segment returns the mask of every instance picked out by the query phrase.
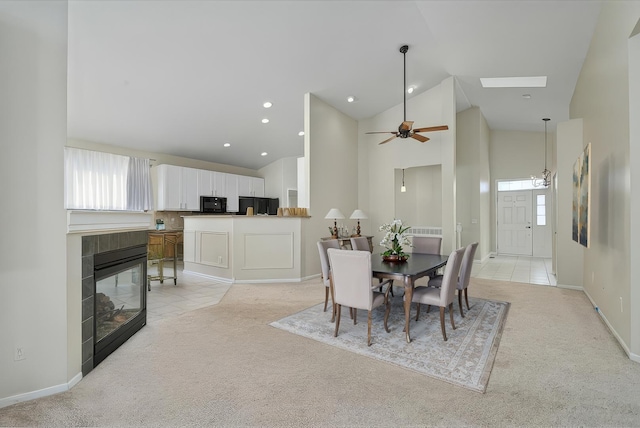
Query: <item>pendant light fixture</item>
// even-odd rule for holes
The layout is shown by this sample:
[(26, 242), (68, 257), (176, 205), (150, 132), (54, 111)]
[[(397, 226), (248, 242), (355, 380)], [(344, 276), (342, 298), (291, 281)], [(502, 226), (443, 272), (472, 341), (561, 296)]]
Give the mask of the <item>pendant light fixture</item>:
[(406, 170), (402, 169), (402, 185), (400, 191), (404, 193), (405, 191), (406, 193), (406, 190), (404, 178), (404, 171)]
[(545, 130), (545, 146), (544, 165), (544, 169), (542, 172), (542, 178), (535, 177), (537, 176), (532, 176), (532, 183), (534, 187), (548, 187), (550, 184), (550, 180), (551, 172), (547, 168), (547, 123), (551, 118), (543, 118)]

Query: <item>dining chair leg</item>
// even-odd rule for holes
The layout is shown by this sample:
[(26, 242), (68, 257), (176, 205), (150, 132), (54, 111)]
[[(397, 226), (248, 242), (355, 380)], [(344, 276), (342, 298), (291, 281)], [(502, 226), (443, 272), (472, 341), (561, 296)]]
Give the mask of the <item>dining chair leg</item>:
[(328, 303), (329, 293), (329, 287), (325, 287), (325, 299), (323, 312), (326, 312)]
[(370, 309), (368, 312), (368, 330), (367, 345), (370, 346), (371, 346), (371, 336), (372, 318), (372, 312)]
[(332, 307), (332, 315), (331, 322), (334, 322), (336, 317), (336, 310), (335, 297), (335, 293), (332, 280), (332, 276), (330, 276), (330, 287), (329, 285)]
[(470, 309), (469, 305), (467, 292), (467, 288), (465, 288), (464, 291), (464, 295), (466, 303), (467, 309)]
[(419, 319), (421, 305), (420, 303), (417, 303), (416, 320), (417, 322)]
[(384, 322), (384, 327), (386, 332), (389, 333), (390, 331), (390, 329), (388, 327), (388, 320), (390, 312), (390, 302), (387, 300), (386, 304)]
[(456, 328), (454, 323), (453, 308), (453, 303), (450, 303), (449, 306), (450, 319), (452, 327), (455, 331)]
[(354, 325), (356, 325), (357, 321), (357, 310), (356, 308), (352, 308), (353, 322)]
[(458, 301), (461, 314), (462, 317), (464, 317), (463, 307), (462, 302), (462, 290), (458, 290)]
[(445, 342), (447, 340), (445, 328), (444, 315), (445, 307), (440, 307), (440, 318), (442, 334)]
[(337, 337), (338, 333), (339, 326), (340, 322), (341, 306), (341, 305), (337, 304), (335, 309), (336, 313), (335, 326), (334, 337)]
[(427, 313), (431, 312), (430, 311), (431, 305), (427, 305)]

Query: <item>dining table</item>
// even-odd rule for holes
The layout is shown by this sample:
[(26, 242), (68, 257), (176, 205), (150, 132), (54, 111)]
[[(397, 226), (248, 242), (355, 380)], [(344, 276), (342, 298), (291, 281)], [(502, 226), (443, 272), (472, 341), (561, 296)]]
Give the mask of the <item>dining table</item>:
[(377, 257), (372, 255), (371, 260), (373, 275), (374, 278), (397, 280), (403, 282), (405, 292), (404, 297), (405, 325), (405, 329), (406, 339), (408, 343), (411, 341), (410, 332), (410, 311), (414, 286), (417, 279), (428, 275), (440, 268), (446, 265), (449, 256), (432, 254), (422, 254), (412, 253), (406, 261), (398, 262), (383, 261), (382, 257)]

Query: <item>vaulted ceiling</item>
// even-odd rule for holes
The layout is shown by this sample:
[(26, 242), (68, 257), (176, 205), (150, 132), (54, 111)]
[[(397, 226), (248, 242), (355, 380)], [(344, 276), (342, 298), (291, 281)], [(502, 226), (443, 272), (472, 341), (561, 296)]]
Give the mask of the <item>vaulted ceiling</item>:
[[(479, 105), (491, 129), (543, 131), (542, 117), (551, 117), (550, 127), (569, 118), (569, 103), (594, 30), (601, 3), (594, 1), (110, 1), (69, 1), (68, 135), (72, 138), (256, 169), (283, 157), (303, 155), (303, 94), (310, 92), (354, 119), (368, 118), (403, 102), (403, 59), (398, 47), (407, 43), (407, 85), (416, 87), (411, 98), (453, 75), (459, 81), (458, 110)], [(546, 88), (481, 88), (480, 77), (548, 76)], [(436, 125), (425, 118), (409, 118), (424, 126)], [(268, 110), (262, 106), (267, 100), (274, 104)], [(349, 95), (357, 97), (355, 103), (346, 102)]]

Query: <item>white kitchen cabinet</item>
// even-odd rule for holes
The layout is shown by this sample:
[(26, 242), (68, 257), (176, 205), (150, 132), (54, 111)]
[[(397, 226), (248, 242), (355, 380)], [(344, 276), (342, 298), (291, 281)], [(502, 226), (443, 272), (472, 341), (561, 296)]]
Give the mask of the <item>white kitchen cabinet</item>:
[(239, 212), (239, 201), (238, 184), (238, 180), (239, 176), (234, 174), (225, 174), (226, 176), (225, 186), (226, 190), (227, 206), (227, 212)]
[(199, 211), (198, 169), (195, 169), (163, 164), (157, 167), (158, 185), (157, 211)]
[(244, 176), (238, 176), (238, 195), (243, 196), (264, 197), (264, 180), (263, 178)]
[(221, 197), (226, 196), (227, 189), (226, 188), (226, 178), (227, 174), (221, 172), (205, 170), (198, 170), (198, 187), (200, 196), (216, 196)]

